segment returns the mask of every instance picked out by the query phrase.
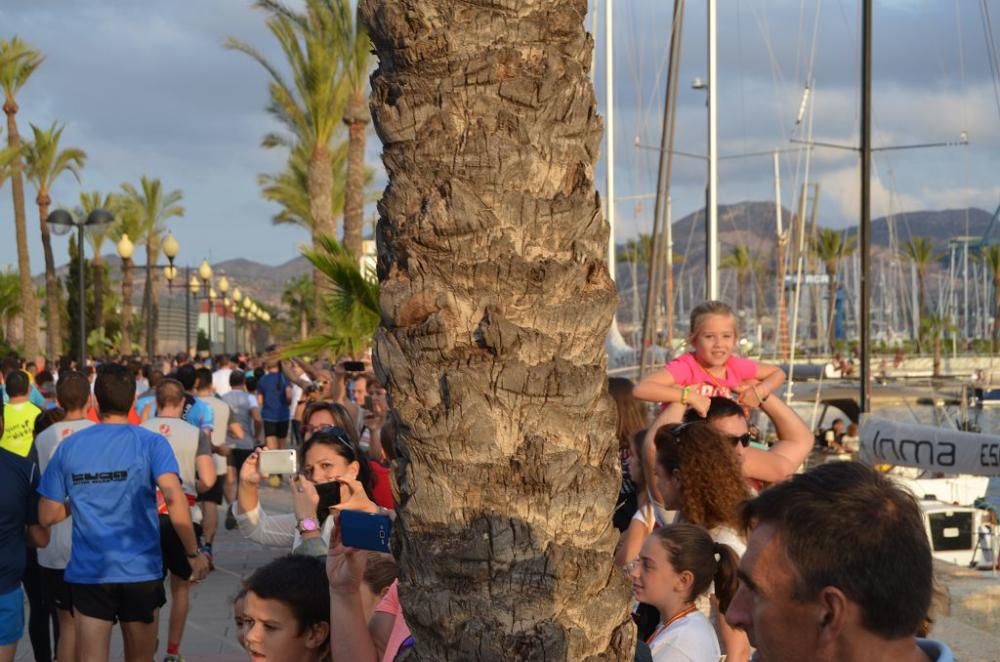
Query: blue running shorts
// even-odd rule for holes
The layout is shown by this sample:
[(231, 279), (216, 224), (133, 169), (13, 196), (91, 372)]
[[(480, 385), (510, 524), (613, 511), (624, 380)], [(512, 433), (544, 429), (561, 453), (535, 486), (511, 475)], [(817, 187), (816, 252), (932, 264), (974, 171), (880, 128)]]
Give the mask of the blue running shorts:
[(24, 599), (21, 587), (17, 586), (14, 590), (0, 595), (0, 646), (4, 646), (18, 643), (23, 636), (24, 628)]

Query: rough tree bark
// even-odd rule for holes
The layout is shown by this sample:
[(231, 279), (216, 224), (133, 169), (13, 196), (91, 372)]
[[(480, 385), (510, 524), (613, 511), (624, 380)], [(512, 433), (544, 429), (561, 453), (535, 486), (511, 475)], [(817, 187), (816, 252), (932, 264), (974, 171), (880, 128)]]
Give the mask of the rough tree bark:
[(55, 361), (62, 354), (63, 348), (61, 326), (61, 289), (56, 275), (50, 229), (46, 221), (51, 203), (51, 199), (47, 191), (42, 191), (35, 197), (38, 208), (45, 269), (46, 301), (46, 321), (47, 325), (46, 344), (46, 353), (50, 360)]
[[(310, 214), (312, 218), (313, 249), (319, 249), (315, 238), (320, 235), (336, 238), (336, 225), (332, 210), (332, 198), (333, 174), (329, 151), (326, 146), (316, 145), (308, 166), (308, 181)], [(329, 289), (321, 273), (314, 268), (313, 273), (315, 288), (314, 300), (317, 312), (321, 310), (323, 296)], [(324, 315), (317, 314), (316, 332), (324, 332), (327, 326)]]
[[(33, 360), (38, 354), (39, 349), (38, 330), (38, 311), (30, 265), (30, 255), (27, 242), (27, 227), (23, 178), (24, 158), (18, 157), (14, 162), (10, 178), (14, 210), (16, 243), (17, 249), (21, 304), (22, 336), (25, 357)], [(16, 123), (17, 104), (12, 98), (6, 98), (3, 107), (6, 116), (8, 133), (7, 140), (9, 148), (21, 145)], [(54, 360), (59, 357), (49, 356), (48, 360)]]
[(415, 657), (428, 660), (631, 660), (635, 633), (627, 618), (628, 589), (611, 559), (617, 533), (609, 526), (620, 479), (612, 404), (606, 395), (606, 357), (603, 347), (617, 298), (606, 265), (608, 231), (594, 187), (593, 170), (603, 130), (588, 72), (593, 42), (583, 29), (587, 0), (362, 0), (361, 7), (380, 61), (372, 80), (372, 113), (390, 180), (379, 206), (378, 246), (383, 325), (376, 334), (375, 365), (403, 427), (396, 478), (401, 502), (394, 543), (402, 572), (399, 595), (416, 641)]
[(364, 91), (356, 91), (351, 94), (343, 120), (348, 127), (349, 141), (345, 193), (343, 232), (344, 245), (356, 258), (362, 254), (364, 212), (363, 208), (364, 186), (364, 165), (366, 129), (369, 121)]

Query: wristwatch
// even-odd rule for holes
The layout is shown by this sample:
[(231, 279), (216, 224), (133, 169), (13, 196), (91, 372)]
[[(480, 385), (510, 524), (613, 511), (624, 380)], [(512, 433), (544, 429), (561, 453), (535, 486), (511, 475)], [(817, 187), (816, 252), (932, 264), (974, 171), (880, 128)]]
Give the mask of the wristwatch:
[(297, 527), (301, 535), (309, 532), (314, 532), (319, 530), (319, 523), (315, 518), (307, 517), (299, 520)]
[(191, 553), (186, 553), (187, 558), (190, 559), (194, 559), (198, 557), (200, 552), (196, 550), (195, 552)]

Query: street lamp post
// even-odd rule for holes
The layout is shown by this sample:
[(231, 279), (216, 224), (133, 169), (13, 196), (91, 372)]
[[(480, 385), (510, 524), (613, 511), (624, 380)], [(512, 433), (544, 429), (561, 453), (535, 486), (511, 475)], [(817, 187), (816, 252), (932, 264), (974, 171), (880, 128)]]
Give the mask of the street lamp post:
[(222, 316), (223, 322), (222, 328), (223, 334), (223, 353), (228, 355), (228, 337), (226, 319), (230, 302), (227, 294), (230, 288), (230, 283), (223, 273), (217, 282), (218, 288), (223, 300)]
[(199, 267), (198, 272), (198, 276), (201, 281), (201, 285), (204, 292), (205, 298), (208, 302), (208, 334), (209, 354), (212, 354), (212, 331), (211, 327), (212, 319), (212, 310), (211, 312), (212, 303), (210, 295), (212, 293), (211, 286), (211, 279), (213, 275), (213, 271), (206, 258)]
[(239, 286), (233, 289), (232, 298), (234, 321), (234, 342), (236, 346), (235, 349), (237, 353), (241, 351), (241, 339), (240, 334), (239, 319), (241, 311), (241, 304), (243, 296)]
[(85, 290), (84, 281), (84, 231), (86, 227), (92, 227), (112, 222), (114, 218), (111, 213), (103, 209), (95, 209), (85, 218), (74, 218), (67, 210), (57, 209), (49, 214), (46, 220), (48, 224), (66, 227), (76, 227), (78, 231), (78, 269), (79, 291), (79, 325), (80, 341), (78, 370), (85, 370), (86, 350)]

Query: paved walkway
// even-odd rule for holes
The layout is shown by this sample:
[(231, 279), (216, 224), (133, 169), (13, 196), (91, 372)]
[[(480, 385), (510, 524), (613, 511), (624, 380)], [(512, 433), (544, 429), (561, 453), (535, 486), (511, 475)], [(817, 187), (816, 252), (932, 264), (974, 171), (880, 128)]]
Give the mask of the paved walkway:
[[(241, 580), (272, 559), (290, 551), (265, 547), (246, 540), (238, 530), (228, 531), (221, 525), (214, 544), (214, 557), (215, 569), (206, 580), (193, 588), (191, 595), (191, 607), (187, 621), (181, 652), (187, 662), (231, 662), (244, 661), (249, 659), (237, 643), (232, 616), (231, 600), (238, 590)], [(261, 491), (263, 506), (270, 512), (291, 512), (291, 495), (287, 491), (265, 488)], [(167, 590), (168, 603), (161, 609), (160, 646), (155, 660), (162, 660), (165, 654), (169, 608), (169, 590)], [(18, 645), (16, 660), (30, 661), (34, 659), (26, 628), (24, 636)], [(123, 660), (120, 630), (115, 628), (112, 643), (112, 660)]]

